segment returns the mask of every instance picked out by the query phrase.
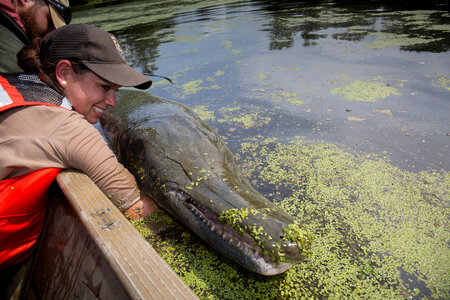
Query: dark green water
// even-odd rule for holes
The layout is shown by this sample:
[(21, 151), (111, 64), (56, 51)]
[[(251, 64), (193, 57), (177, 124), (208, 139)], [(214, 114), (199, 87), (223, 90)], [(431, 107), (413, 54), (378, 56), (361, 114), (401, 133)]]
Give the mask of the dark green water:
[(427, 297), (442, 299), (450, 297), (449, 203), (450, 195), (450, 54), (450, 15), (439, 1), (423, 6), (405, 6), (377, 1), (356, 2), (352, 1), (285, 1), (281, 4), (273, 1), (141, 1), (76, 12), (73, 22), (94, 24), (118, 36), (129, 63), (142, 72), (170, 77), (173, 83), (155, 76), (150, 93), (180, 102), (193, 109), (226, 139), (231, 150), (238, 155), (238, 161), (259, 190), (304, 222), (317, 237), (313, 257), (277, 278), (263, 278), (249, 273), (216, 254), (180, 226), (170, 225), (170, 230), (160, 235), (139, 228), (169, 263), (201, 297), (214, 299), (297, 298), (305, 297), (320, 298), (398, 299)]

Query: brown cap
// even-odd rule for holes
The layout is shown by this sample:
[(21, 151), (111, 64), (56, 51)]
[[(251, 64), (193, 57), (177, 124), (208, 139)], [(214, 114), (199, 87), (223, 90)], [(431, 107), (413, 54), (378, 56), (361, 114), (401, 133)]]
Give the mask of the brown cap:
[(70, 23), (72, 16), (71, 10), (70, 9), (69, 0), (47, 0), (47, 1), (49, 8), (51, 17), (55, 28), (58, 28)]
[(114, 36), (93, 25), (81, 24), (74, 24), (61, 27), (47, 34), (40, 42), (41, 62), (56, 62), (63, 59), (81, 63), (93, 72), (106, 80), (121, 86), (135, 87), (139, 89), (146, 89), (150, 87), (152, 83), (150, 79), (127, 65), (119, 44)]

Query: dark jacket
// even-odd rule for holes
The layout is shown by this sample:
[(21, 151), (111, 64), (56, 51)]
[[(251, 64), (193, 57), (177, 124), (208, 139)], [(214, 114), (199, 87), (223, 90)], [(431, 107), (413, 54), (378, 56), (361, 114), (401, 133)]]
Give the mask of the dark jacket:
[[(28, 37), (23, 29), (12, 16), (7, 13), (4, 9), (0, 8), (0, 74), (14, 74), (23, 73), (23, 71), (17, 64), (17, 54), (25, 45), (29, 43)], [(4, 1), (1, 1), (2, 7)]]

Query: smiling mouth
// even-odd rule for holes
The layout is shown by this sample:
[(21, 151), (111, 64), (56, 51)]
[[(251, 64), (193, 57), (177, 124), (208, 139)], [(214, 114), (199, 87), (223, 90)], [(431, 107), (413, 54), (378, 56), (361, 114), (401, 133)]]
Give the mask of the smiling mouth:
[(105, 112), (105, 109), (99, 108), (101, 107), (93, 106), (94, 111), (101, 115)]

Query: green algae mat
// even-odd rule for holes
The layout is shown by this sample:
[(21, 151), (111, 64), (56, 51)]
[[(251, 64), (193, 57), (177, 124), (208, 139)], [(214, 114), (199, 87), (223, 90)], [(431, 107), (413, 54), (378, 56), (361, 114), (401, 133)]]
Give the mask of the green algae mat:
[(203, 299), (298, 299), (319, 298), (342, 299), (401, 299), (425, 295), (438, 299), (448, 299), (450, 295), (449, 224), (450, 174), (446, 172), (427, 172), (413, 173), (394, 167), (387, 159), (373, 155), (357, 154), (330, 144), (306, 141), (300, 138), (288, 143), (280, 143), (275, 140), (268, 140), (258, 143), (251, 142), (242, 144), (240, 161), (243, 168), (253, 179), (255, 185), (274, 185), (270, 197), (292, 215), (314, 235), (314, 240), (311, 258), (298, 264), (283, 274), (271, 277), (256, 275), (240, 267), (212, 250), (163, 211), (158, 212), (134, 225), (190, 287)]

